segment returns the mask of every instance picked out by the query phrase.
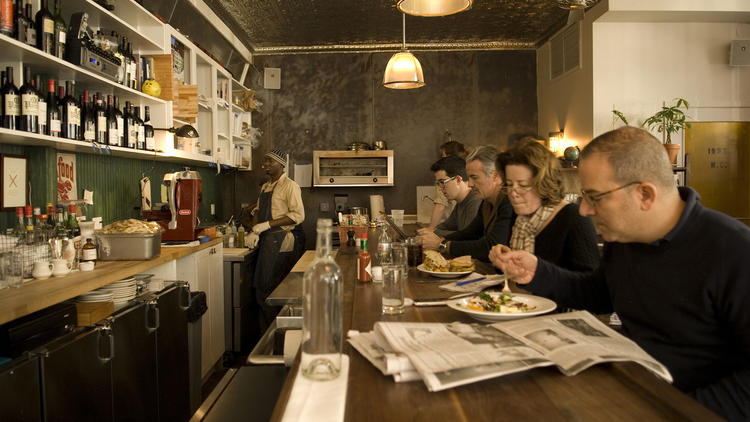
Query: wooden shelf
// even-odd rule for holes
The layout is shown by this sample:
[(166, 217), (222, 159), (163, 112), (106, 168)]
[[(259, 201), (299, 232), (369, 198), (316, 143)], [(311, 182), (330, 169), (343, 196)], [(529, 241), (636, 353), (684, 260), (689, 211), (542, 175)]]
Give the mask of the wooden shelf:
[(114, 81), (51, 55), (47, 54), (42, 51), (11, 38), (0, 34), (0, 49), (3, 53), (0, 60), (3, 65), (13, 65), (17, 77), (19, 70), (15, 68), (21, 61), (24, 66), (30, 66), (32, 74), (42, 74), (56, 79), (56, 83), (60, 86), (60, 81), (72, 80), (76, 82), (76, 95), (82, 93), (84, 88), (90, 91), (98, 91), (104, 94), (113, 94), (119, 96), (121, 105), (126, 101), (130, 101), (136, 104), (151, 105), (166, 105), (165, 101), (119, 84)]
[(140, 261), (97, 261), (95, 269), (89, 272), (73, 272), (63, 277), (52, 277), (42, 280), (33, 280), (25, 282), (21, 288), (7, 288), (0, 291), (0, 324), (7, 322), (69, 299), (114, 282), (148, 270), (170, 261), (184, 257), (193, 253), (220, 244), (221, 239), (215, 239), (195, 247), (177, 247), (161, 248), (160, 255), (150, 260)]

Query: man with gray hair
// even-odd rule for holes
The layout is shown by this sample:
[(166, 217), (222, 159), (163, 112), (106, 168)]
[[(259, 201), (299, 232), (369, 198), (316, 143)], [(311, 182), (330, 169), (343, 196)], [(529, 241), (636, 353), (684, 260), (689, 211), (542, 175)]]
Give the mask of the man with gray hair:
[(443, 238), (431, 232), (420, 234), (424, 249), (436, 249), (443, 254), (450, 256), (457, 256), (470, 255), (474, 258), (487, 262), (490, 249), (495, 245), (508, 243), (515, 216), (513, 209), (506, 195), (502, 193), (503, 180), (495, 168), (495, 160), (499, 151), (492, 146), (479, 146), (466, 158), (466, 171), (468, 178), (468, 186), (483, 200), (477, 215), (467, 227), (447, 235)]
[(606, 242), (600, 266), (593, 274), (567, 271), (524, 251), (512, 251), (504, 246), (493, 247), (490, 258), (494, 264), (532, 293), (554, 299), (560, 307), (584, 309), (597, 313), (617, 312), (625, 334), (668, 368), (674, 379), (675, 386), (696, 398), (702, 404), (728, 420), (750, 420), (750, 266), (747, 261), (750, 248), (750, 228), (730, 217), (700, 205), (698, 193), (688, 187), (676, 187), (667, 155), (659, 141), (643, 129), (624, 127), (598, 136), (581, 151), (579, 168), (582, 190), (581, 215), (590, 216)]

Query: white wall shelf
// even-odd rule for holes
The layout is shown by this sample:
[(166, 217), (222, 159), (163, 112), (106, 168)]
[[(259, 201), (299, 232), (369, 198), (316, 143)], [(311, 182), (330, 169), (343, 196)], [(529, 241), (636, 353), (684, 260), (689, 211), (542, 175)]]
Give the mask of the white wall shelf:
[(70, 15), (75, 12), (88, 12), (88, 25), (91, 27), (117, 31), (120, 36), (124, 35), (132, 42), (135, 50), (163, 50), (163, 45), (158, 41), (163, 39), (164, 24), (134, 0), (116, 0), (114, 13), (107, 10), (91, 0), (65, 0), (62, 4), (64, 8), (63, 15), (69, 20)]

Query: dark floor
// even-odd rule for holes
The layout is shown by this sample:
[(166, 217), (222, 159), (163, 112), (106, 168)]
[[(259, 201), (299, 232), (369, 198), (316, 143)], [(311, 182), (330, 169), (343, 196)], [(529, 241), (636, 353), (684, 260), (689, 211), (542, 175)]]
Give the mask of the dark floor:
[(246, 363), (247, 356), (243, 356), (240, 354), (233, 354), (227, 353), (222, 366), (214, 370), (212, 374), (206, 379), (202, 386), (201, 393), (202, 401), (204, 401), (225, 374), (229, 368), (239, 368)]

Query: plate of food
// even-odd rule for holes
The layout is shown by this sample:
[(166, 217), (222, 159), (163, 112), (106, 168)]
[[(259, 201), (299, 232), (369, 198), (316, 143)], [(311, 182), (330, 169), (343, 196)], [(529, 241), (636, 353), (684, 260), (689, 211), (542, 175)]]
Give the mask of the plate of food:
[(426, 250), (424, 253), (424, 262), (417, 267), (417, 269), (430, 275), (441, 278), (455, 278), (469, 274), (474, 271), (475, 267), (469, 255), (459, 257), (448, 260), (443, 257), (440, 253), (434, 250)]
[(529, 317), (547, 313), (556, 309), (556, 303), (551, 300), (541, 297), (531, 295), (501, 292), (483, 292), (478, 295), (463, 298), (447, 302), (448, 307), (467, 314), (473, 318), (483, 322), (492, 322)]

